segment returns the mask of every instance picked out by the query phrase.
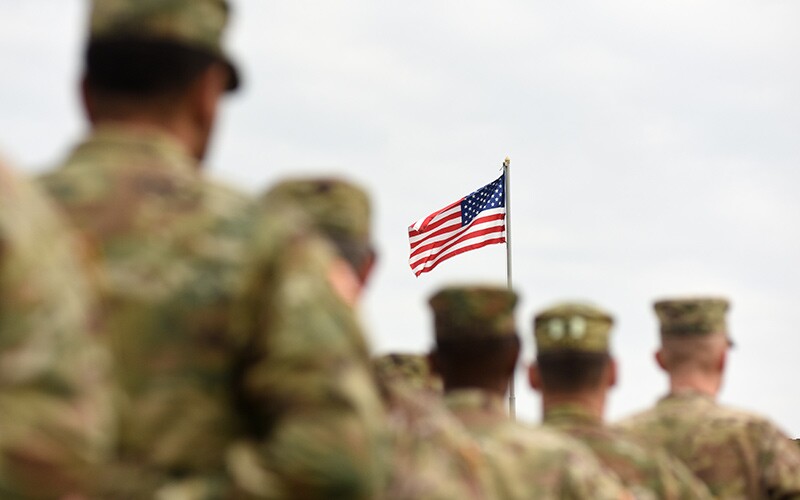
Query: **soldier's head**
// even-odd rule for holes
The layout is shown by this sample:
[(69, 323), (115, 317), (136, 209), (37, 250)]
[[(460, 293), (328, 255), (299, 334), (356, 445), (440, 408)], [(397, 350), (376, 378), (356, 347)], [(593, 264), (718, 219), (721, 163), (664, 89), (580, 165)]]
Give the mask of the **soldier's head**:
[(400, 385), (411, 389), (433, 393), (441, 393), (442, 389), (441, 379), (431, 371), (430, 364), (427, 356), (423, 354), (401, 353), (389, 353), (373, 358), (373, 368), (381, 385)]
[(309, 217), (311, 223), (336, 247), (340, 254), (351, 266), (363, 287), (371, 273), (376, 258), (376, 254), (371, 236), (371, 209), (369, 197), (364, 189), (354, 183), (338, 178), (312, 178), (289, 179), (279, 182), (263, 195), (264, 204), (289, 204), (297, 207)]
[(238, 72), (222, 48), (222, 35), (227, 23), (229, 7), (225, 0), (92, 0), (82, 88), (86, 112), (92, 123), (116, 122), (163, 128), (180, 139), (197, 159), (204, 156), (216, 116), (218, 101), (225, 91), (236, 89), (239, 84)]
[(509, 379), (513, 373), (519, 354), (520, 346), (516, 331), (514, 310), (517, 300), (516, 294), (503, 287), (487, 286), (451, 286), (438, 291), (428, 300), (434, 315), (435, 337), (435, 347), (430, 356), (432, 368), (442, 377), (446, 391), (462, 388), (478, 388), (503, 394), (506, 390)]
[(660, 367), (674, 377), (690, 377), (703, 376), (721, 380), (725, 365), (727, 349), (733, 344), (729, 336), (726, 320), (726, 313), (729, 308), (729, 302), (723, 298), (705, 297), (660, 300), (654, 303), (654, 308), (660, 324), (661, 347), (656, 354), (656, 360)]
[(616, 365), (609, 352), (610, 335), (613, 324), (613, 319), (610, 314), (594, 306), (585, 303), (570, 302), (559, 304), (541, 311), (534, 316), (534, 335), (537, 352), (536, 362), (529, 368), (529, 376), (532, 387), (547, 396), (574, 397), (598, 393), (603, 394), (616, 383)]

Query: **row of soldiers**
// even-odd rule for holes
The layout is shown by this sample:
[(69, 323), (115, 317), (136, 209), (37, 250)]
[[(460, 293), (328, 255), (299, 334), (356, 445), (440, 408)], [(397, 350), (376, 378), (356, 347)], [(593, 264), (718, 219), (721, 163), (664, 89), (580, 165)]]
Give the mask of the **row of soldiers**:
[[(514, 317), (515, 293), (495, 287), (448, 287), (431, 298), (437, 345), (429, 360), (392, 356), (373, 365), (355, 310), (376, 258), (369, 234), (369, 200), (362, 190), (341, 181), (325, 179), (284, 181), (260, 197), (251, 197), (209, 180), (201, 170), (221, 96), (240, 87), (240, 74), (221, 44), (230, 9), (225, 0), (92, 0), (81, 93), (91, 131), (62, 163), (32, 183), (0, 166), (0, 498), (66, 499), (397, 498), (800, 498), (800, 451), (767, 420), (720, 407), (715, 402), (729, 341), (724, 319), (727, 302), (716, 299), (666, 301), (657, 305), (663, 336), (658, 361), (671, 377), (671, 392), (654, 409), (613, 428), (602, 424), (606, 391), (616, 381), (616, 368), (608, 349), (612, 320), (606, 312), (581, 304), (564, 304), (542, 312), (534, 319), (538, 356), (530, 372), (531, 385), (542, 392), (546, 427), (534, 427), (510, 420), (501, 401), (520, 352)], [(397, 359), (423, 374), (430, 366), (442, 377), (444, 394), (397, 373)]]

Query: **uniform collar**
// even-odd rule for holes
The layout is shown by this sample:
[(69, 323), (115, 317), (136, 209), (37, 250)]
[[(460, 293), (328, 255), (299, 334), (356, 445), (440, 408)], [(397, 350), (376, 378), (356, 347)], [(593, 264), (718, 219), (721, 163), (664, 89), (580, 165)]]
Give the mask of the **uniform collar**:
[(72, 154), (72, 159), (78, 159), (86, 157), (102, 158), (107, 157), (125, 157), (125, 163), (155, 163), (161, 168), (173, 170), (183, 174), (192, 173), (196, 174), (199, 170), (198, 162), (189, 153), (186, 147), (171, 135), (155, 128), (144, 128), (132, 127), (121, 124), (103, 124), (95, 127), (87, 138), (75, 148)]
[(475, 409), (480, 409), (490, 413), (507, 415), (503, 399), (501, 396), (482, 389), (457, 389), (446, 392), (444, 399), (448, 407), (453, 411)]
[(549, 407), (544, 415), (544, 422), (548, 424), (557, 424), (563, 422), (568, 422), (572, 423), (577, 422), (594, 425), (602, 425), (602, 421), (579, 405), (568, 403), (564, 403)]
[(661, 398), (659, 402), (681, 401), (694, 400), (706, 400), (710, 402), (714, 402), (714, 398), (710, 395), (693, 389), (683, 389), (681, 390), (668, 393), (667, 395)]

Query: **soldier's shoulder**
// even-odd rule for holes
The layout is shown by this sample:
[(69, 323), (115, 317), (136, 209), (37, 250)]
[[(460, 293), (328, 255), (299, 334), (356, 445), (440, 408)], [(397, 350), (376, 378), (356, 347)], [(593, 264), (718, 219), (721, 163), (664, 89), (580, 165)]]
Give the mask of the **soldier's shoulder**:
[(760, 434), (781, 432), (775, 423), (767, 417), (758, 413), (726, 405), (718, 404), (714, 406), (713, 411), (709, 412), (704, 420), (708, 428), (717, 432), (724, 432), (726, 429), (728, 433), (743, 432), (756, 436)]
[(255, 224), (260, 214), (259, 206), (254, 197), (248, 193), (215, 179), (203, 179), (202, 183), (203, 201), (204, 210), (209, 214), (224, 220), (238, 220), (248, 224)]
[(610, 426), (613, 428), (621, 430), (624, 432), (628, 432), (633, 429), (650, 423), (657, 420), (659, 417), (659, 410), (655, 407), (650, 407), (627, 416), (619, 420)]
[(524, 449), (527, 453), (541, 457), (548, 457), (553, 459), (571, 461), (576, 460), (580, 461), (593, 454), (590, 448), (578, 439), (564, 432), (545, 426), (539, 426), (517, 422), (512, 422), (502, 428), (502, 436), (510, 441), (515, 448)]

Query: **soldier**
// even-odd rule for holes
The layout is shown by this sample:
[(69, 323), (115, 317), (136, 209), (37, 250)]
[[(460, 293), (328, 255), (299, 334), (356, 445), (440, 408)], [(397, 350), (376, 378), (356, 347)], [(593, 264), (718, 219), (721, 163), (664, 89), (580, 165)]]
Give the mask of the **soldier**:
[(503, 288), (477, 287), (447, 287), (432, 296), (429, 302), (434, 313), (436, 346), (431, 355), (432, 367), (443, 378), (446, 405), (480, 443), (490, 467), (494, 483), (494, 498), (619, 498), (628, 496), (613, 473), (605, 471), (586, 447), (566, 436), (551, 430), (531, 427), (511, 420), (505, 412), (503, 397), (517, 362), (519, 351), (519, 340), (516, 334), (513, 310), (517, 300), (516, 294)]
[(35, 186), (14, 175), (0, 163), (0, 497), (39, 499), (87, 493), (90, 473), (110, 455), (113, 435), (109, 356), (92, 332), (92, 294), (72, 240), (50, 204)]
[[(97, 285), (102, 301), (102, 319), (122, 388), (116, 460), (96, 475), (100, 498), (224, 498), (233, 485), (255, 496), (372, 498), (385, 484), (382, 457), (384, 415), (369, 365), (353, 339), (360, 339), (360, 328), (343, 292), (351, 287), (352, 276), (341, 271), (343, 264), (332, 247), (308, 228), (301, 216), (277, 206), (266, 212), (255, 199), (206, 179), (201, 167), (221, 96), (239, 85), (238, 74), (220, 43), (230, 9), (224, 0), (96, 0), (92, 3), (83, 84), (84, 105), (92, 131), (42, 183), (73, 221), (100, 270)], [(238, 443), (246, 443), (247, 482), (227, 471), (242, 469)]]
[(534, 334), (537, 351), (536, 363), (529, 368), (530, 384), (542, 394), (543, 420), (546, 425), (573, 436), (588, 445), (604, 465), (615, 472), (637, 498), (690, 499), (710, 498), (708, 490), (683, 464), (662, 450), (649, 448), (621, 431), (605, 426), (603, 420), (608, 391), (616, 382), (616, 363), (609, 353), (609, 339), (614, 320), (609, 314), (591, 305), (579, 303), (563, 303), (541, 311), (534, 318)]
[[(404, 355), (384, 357), (374, 364), (380, 367), (376, 374), (386, 408), (390, 435), (391, 473), (386, 484), (385, 497), (401, 499), (426, 498), (485, 498), (488, 493), (480, 449), (463, 428), (447, 411), (435, 389), (435, 377), (430, 374), (427, 361), (423, 356)], [(375, 262), (375, 252), (371, 237), (371, 212), (368, 194), (357, 185), (338, 178), (306, 178), (281, 181), (270, 189), (262, 199), (266, 206), (291, 204), (300, 208), (310, 218), (310, 223), (330, 240), (349, 265), (347, 271), (357, 278), (346, 294), (357, 305)]]
[(373, 359), (373, 366), (379, 380), (388, 385), (403, 385), (409, 387), (413, 390), (438, 395), (443, 395), (443, 388), (441, 378), (431, 371), (428, 357), (422, 354), (402, 353), (387, 353)]
[[(345, 279), (334, 280), (340, 292), (354, 308), (357, 306), (376, 262), (376, 253), (371, 238), (371, 208), (368, 194), (359, 186), (346, 180), (332, 177), (306, 178), (286, 179), (272, 186), (261, 198), (262, 205), (270, 210), (286, 206), (293, 206), (306, 217), (308, 224), (321, 233), (334, 247), (342, 259), (337, 269), (338, 274), (343, 275)], [(369, 353), (363, 335), (353, 336), (351, 341), (358, 346), (366, 361), (369, 362)]]
[(719, 405), (716, 400), (723, 378), (727, 351), (732, 344), (727, 329), (725, 315), (729, 305), (727, 300), (719, 298), (682, 298), (655, 302), (655, 310), (660, 322), (661, 346), (656, 355), (657, 364), (670, 376), (670, 392), (651, 409), (622, 421), (621, 427), (652, 443), (662, 446), (679, 458), (705, 483), (716, 498), (800, 498), (800, 451), (791, 445), (788, 438), (768, 420), (759, 416)]

